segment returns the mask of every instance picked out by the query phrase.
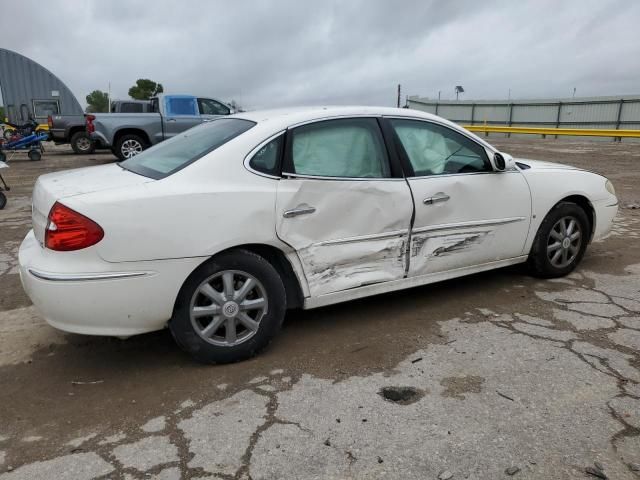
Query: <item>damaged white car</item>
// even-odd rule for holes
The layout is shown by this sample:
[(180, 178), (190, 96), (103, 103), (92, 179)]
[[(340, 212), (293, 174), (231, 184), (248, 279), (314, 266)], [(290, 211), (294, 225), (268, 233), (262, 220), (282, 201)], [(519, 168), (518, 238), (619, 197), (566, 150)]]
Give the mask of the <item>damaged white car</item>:
[(406, 109), (337, 107), (243, 113), (205, 123), (121, 163), (45, 175), (38, 179), (33, 194), (33, 227), (19, 251), (20, 274), (26, 292), (51, 326), (70, 332), (124, 337), (169, 327), (178, 344), (200, 361), (211, 363), (236, 361), (249, 357), (267, 345), (279, 329), (287, 309), (317, 307), (525, 262), (538, 277), (557, 277), (573, 271), (590, 241), (604, 237), (610, 230), (618, 204), (612, 184), (600, 175), (562, 165), (527, 160), (517, 161), (459, 126), (436, 116)]

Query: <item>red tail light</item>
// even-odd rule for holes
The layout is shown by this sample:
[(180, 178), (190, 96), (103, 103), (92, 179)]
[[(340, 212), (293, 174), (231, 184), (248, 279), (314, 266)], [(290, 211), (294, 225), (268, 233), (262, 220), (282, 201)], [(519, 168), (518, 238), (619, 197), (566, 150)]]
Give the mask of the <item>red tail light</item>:
[(95, 132), (95, 126), (93, 123), (96, 117), (93, 115), (86, 115), (86, 129), (88, 133), (92, 133)]
[(50, 130), (51, 129), (53, 125), (52, 116), (50, 115), (48, 115), (47, 119), (47, 123)]
[(57, 202), (53, 206), (49, 214), (45, 235), (45, 246), (51, 250), (62, 251), (72, 251), (82, 249), (97, 244), (104, 236), (104, 231), (97, 223), (75, 211)]

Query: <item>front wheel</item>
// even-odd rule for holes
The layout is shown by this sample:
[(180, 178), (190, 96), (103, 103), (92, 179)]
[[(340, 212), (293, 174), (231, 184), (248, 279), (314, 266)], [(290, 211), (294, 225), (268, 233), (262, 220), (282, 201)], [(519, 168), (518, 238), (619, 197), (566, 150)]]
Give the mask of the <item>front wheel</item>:
[(199, 362), (210, 364), (234, 362), (250, 358), (267, 346), (280, 329), (286, 310), (286, 298), (283, 282), (275, 268), (263, 258), (245, 249), (220, 254), (197, 268), (184, 284), (179, 294), (173, 317), (169, 324), (172, 334), (179, 345)]
[(32, 161), (37, 161), (41, 160), (41, 152), (37, 150), (33, 149), (28, 152), (28, 158)]
[(566, 202), (560, 202), (547, 215), (540, 226), (534, 241), (528, 261), (529, 267), (533, 275), (543, 278), (551, 278), (564, 276), (574, 270), (584, 255), (590, 235), (590, 222), (583, 208), (574, 203)]

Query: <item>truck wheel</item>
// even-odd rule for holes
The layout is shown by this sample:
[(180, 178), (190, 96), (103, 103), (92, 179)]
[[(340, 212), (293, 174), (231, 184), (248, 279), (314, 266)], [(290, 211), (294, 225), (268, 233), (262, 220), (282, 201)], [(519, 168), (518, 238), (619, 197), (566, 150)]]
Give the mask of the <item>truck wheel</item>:
[(92, 141), (87, 132), (80, 131), (73, 134), (70, 141), (73, 151), (77, 154), (90, 154), (94, 152), (95, 148), (95, 143)]
[(125, 160), (134, 156), (142, 152), (147, 146), (145, 141), (140, 136), (133, 134), (127, 134), (120, 137), (116, 144), (115, 150), (117, 157), (121, 160)]
[(41, 160), (41, 152), (37, 150), (30, 150), (28, 153), (28, 158), (32, 161), (37, 161)]

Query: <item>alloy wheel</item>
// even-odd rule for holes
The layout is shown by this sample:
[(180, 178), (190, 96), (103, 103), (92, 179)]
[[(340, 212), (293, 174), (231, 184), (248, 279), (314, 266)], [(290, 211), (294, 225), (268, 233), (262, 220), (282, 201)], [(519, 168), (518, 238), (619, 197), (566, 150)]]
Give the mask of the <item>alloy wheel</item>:
[(121, 151), (124, 158), (130, 158), (142, 152), (143, 150), (142, 144), (136, 140), (130, 139), (123, 142), (121, 147)]
[(582, 241), (582, 229), (579, 221), (574, 216), (566, 216), (559, 219), (552, 228), (549, 234), (547, 242), (547, 256), (550, 262), (554, 267), (562, 269), (568, 266), (575, 260), (579, 253)]
[(245, 342), (255, 335), (259, 328), (261, 319), (266, 315), (268, 306), (266, 291), (260, 281), (250, 274), (239, 270), (225, 270), (212, 275), (199, 285), (192, 297), (190, 307), (190, 317), (192, 326), (197, 334), (206, 341), (214, 345), (229, 347)]

